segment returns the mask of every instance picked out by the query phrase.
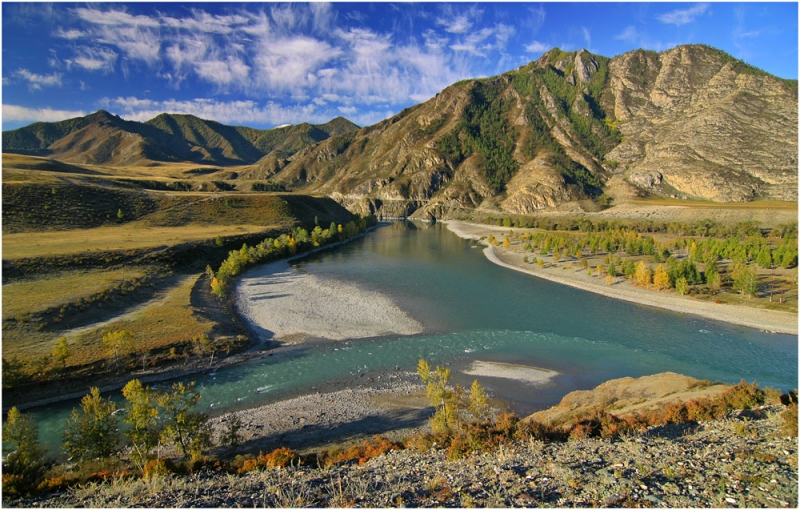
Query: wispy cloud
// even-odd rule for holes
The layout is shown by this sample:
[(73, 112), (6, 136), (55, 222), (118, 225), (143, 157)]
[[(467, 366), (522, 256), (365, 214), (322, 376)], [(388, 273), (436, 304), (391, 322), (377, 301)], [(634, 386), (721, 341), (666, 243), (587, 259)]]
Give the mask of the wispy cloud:
[(2, 116), (4, 122), (23, 122), (27, 123), (34, 122), (55, 122), (77, 117), (85, 116), (86, 112), (82, 111), (56, 110), (49, 108), (30, 108), (17, 105), (2, 104)]
[(91, 47), (82, 47), (77, 49), (75, 58), (66, 60), (67, 65), (76, 65), (84, 69), (92, 71), (102, 71), (106, 73), (112, 72), (119, 55), (111, 49), (100, 47), (95, 48)]
[(35, 73), (23, 68), (14, 71), (13, 76), (27, 83), (30, 90), (40, 90), (44, 87), (50, 87), (55, 86), (60, 87), (62, 84), (62, 73), (56, 73), (49, 75), (43, 75)]
[(532, 14), (523, 20), (521, 25), (534, 35), (536, 35), (544, 24), (546, 16), (545, 8), (541, 5), (537, 7), (528, 7), (528, 11)]
[(631, 43), (636, 43), (640, 36), (637, 30), (633, 25), (628, 25), (621, 33), (614, 36), (614, 39), (621, 40)]
[(707, 10), (710, 4), (702, 3), (688, 9), (676, 10), (657, 16), (658, 20), (666, 24), (672, 24), (679, 26), (694, 22), (699, 17), (703, 15)]
[(534, 40), (529, 44), (525, 46), (525, 51), (529, 53), (535, 53), (533, 54), (542, 53), (550, 49), (550, 46), (544, 43)]

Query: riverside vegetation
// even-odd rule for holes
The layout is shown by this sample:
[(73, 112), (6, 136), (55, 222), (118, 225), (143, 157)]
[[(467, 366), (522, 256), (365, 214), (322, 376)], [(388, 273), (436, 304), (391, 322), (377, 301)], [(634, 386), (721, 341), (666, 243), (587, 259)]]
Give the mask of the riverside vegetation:
[[(673, 290), (678, 294), (770, 309), (797, 312), (797, 222), (792, 222), (764, 230), (753, 222), (742, 222), (732, 225), (722, 225), (706, 219), (692, 224), (676, 222), (648, 222), (594, 221), (588, 219), (511, 217), (497, 218), (485, 217), (482, 221), (499, 226), (526, 229), (515, 232), (511, 230), (500, 239), (491, 234), (486, 240), (490, 244), (526, 254), (522, 261), (540, 267), (561, 265), (566, 268), (584, 269), (588, 275), (603, 278), (610, 286), (625, 278), (642, 287), (658, 291)], [(749, 299), (736, 299), (735, 294)]]
[[(13, 446), (3, 466), (3, 500), (6, 505), (33, 506), (192, 506), (198, 504), (225, 506), (248, 504), (271, 506), (422, 506), (457, 505), (462, 506), (619, 505), (648, 506), (652, 504), (717, 505), (739, 501), (745, 506), (793, 506), (797, 500), (797, 393), (785, 394), (742, 381), (716, 396), (675, 402), (650, 411), (616, 416), (611, 406), (563, 422), (541, 423), (491, 409), (477, 380), (468, 391), (449, 384), (449, 370), (420, 360), (418, 372), (434, 410), (429, 429), (400, 442), (379, 437), (351, 447), (299, 454), (285, 447), (265, 453), (218, 457), (208, 452), (213, 442), (203, 413), (193, 411), (201, 397), (190, 383), (155, 392), (134, 379), (124, 388), (123, 446), (115, 404), (103, 400), (95, 387), (81, 402), (81, 410), (74, 410), (64, 432), (64, 448), (74, 463), (55, 465), (39, 445), (34, 421), (13, 407), (2, 438)], [(214, 442), (238, 448), (235, 414)], [(738, 464), (732, 478), (725, 477), (725, 458), (735, 458)], [(697, 387), (710, 386), (710, 381), (696, 381)], [(703, 444), (715, 445), (710, 453)]]

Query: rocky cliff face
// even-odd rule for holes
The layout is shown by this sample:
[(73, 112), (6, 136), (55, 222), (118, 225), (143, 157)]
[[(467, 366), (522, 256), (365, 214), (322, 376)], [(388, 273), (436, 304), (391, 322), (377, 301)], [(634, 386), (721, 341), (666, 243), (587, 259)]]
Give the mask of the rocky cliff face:
[(428, 101), (375, 125), (307, 148), (284, 160), (267, 159), (259, 164), (270, 169), (269, 176), (295, 189), (329, 194), (355, 212), (394, 217), (445, 218), (465, 214), (475, 209), (500, 213), (529, 214), (542, 209), (571, 207), (605, 195), (619, 200), (648, 194), (728, 202), (760, 199), (797, 200), (797, 85), (762, 73), (717, 50), (704, 46), (683, 46), (661, 53), (634, 51), (610, 60), (584, 51), (568, 53), (553, 49), (535, 62), (497, 77), (456, 83)]

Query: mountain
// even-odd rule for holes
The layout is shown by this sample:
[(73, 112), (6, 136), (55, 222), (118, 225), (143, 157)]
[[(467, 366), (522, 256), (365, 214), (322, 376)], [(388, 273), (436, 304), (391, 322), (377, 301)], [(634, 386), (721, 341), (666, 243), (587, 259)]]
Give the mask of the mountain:
[(284, 159), (268, 158), (255, 165), (267, 176), (294, 189), (329, 194), (357, 213), (373, 212), (384, 216), (447, 217), (477, 210), (525, 215), (546, 208), (592, 208), (597, 204), (649, 194), (735, 203), (757, 199), (797, 200), (797, 82), (775, 78), (711, 47), (690, 44), (659, 53), (638, 50), (610, 59), (584, 51), (568, 53), (554, 48), (536, 61), (500, 76), (455, 83), (429, 100), (380, 123), (325, 140)]
[(358, 128), (354, 123), (340, 117), (320, 126), (306, 123), (267, 130), (261, 130), (245, 127), (232, 127), (190, 115), (162, 114), (144, 123), (126, 121), (105, 111), (101, 110), (88, 116), (51, 123), (39, 122), (16, 130), (3, 132), (3, 151), (48, 156), (59, 161), (82, 164), (119, 165), (146, 165), (155, 162), (192, 162), (222, 165), (238, 165), (254, 163), (273, 151), (286, 158), (303, 147)]
[(461, 81), (440, 92), (435, 97), (372, 126), (360, 128), (340, 117), (322, 125), (303, 124), (266, 130), (227, 126), (188, 115), (163, 114), (145, 123), (129, 122), (101, 111), (88, 116), (55, 123), (39, 123), (3, 134), (4, 151), (41, 154), (63, 162), (124, 165), (179, 161), (238, 166), (237, 171), (214, 176), (219, 179), (272, 180), (298, 192), (327, 194), (355, 212), (390, 217), (446, 218), (482, 211), (492, 214), (529, 214), (542, 209), (594, 210), (608, 203), (647, 195), (726, 202), (740, 202), (765, 199), (796, 201), (798, 172), (797, 81), (781, 80), (707, 45), (685, 45), (659, 53), (639, 49), (610, 59), (584, 51), (569, 52), (553, 49), (534, 62), (495, 77)]

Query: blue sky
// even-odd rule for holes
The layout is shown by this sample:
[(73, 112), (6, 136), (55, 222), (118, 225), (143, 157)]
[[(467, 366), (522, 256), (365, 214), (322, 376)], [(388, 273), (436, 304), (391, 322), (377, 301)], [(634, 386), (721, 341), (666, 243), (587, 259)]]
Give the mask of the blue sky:
[(2, 3), (2, 129), (14, 129), (36, 121), (56, 121), (105, 109), (126, 119), (144, 121), (162, 112), (187, 113), (229, 124), (265, 128), (302, 122), (323, 123), (341, 114), (360, 125), (370, 125), (429, 98), (459, 79), (496, 75), (536, 59), (553, 46), (570, 52), (583, 48), (609, 58), (638, 48), (662, 51), (684, 43), (709, 44), (782, 78), (798, 78), (798, 3), (297, 3)]

